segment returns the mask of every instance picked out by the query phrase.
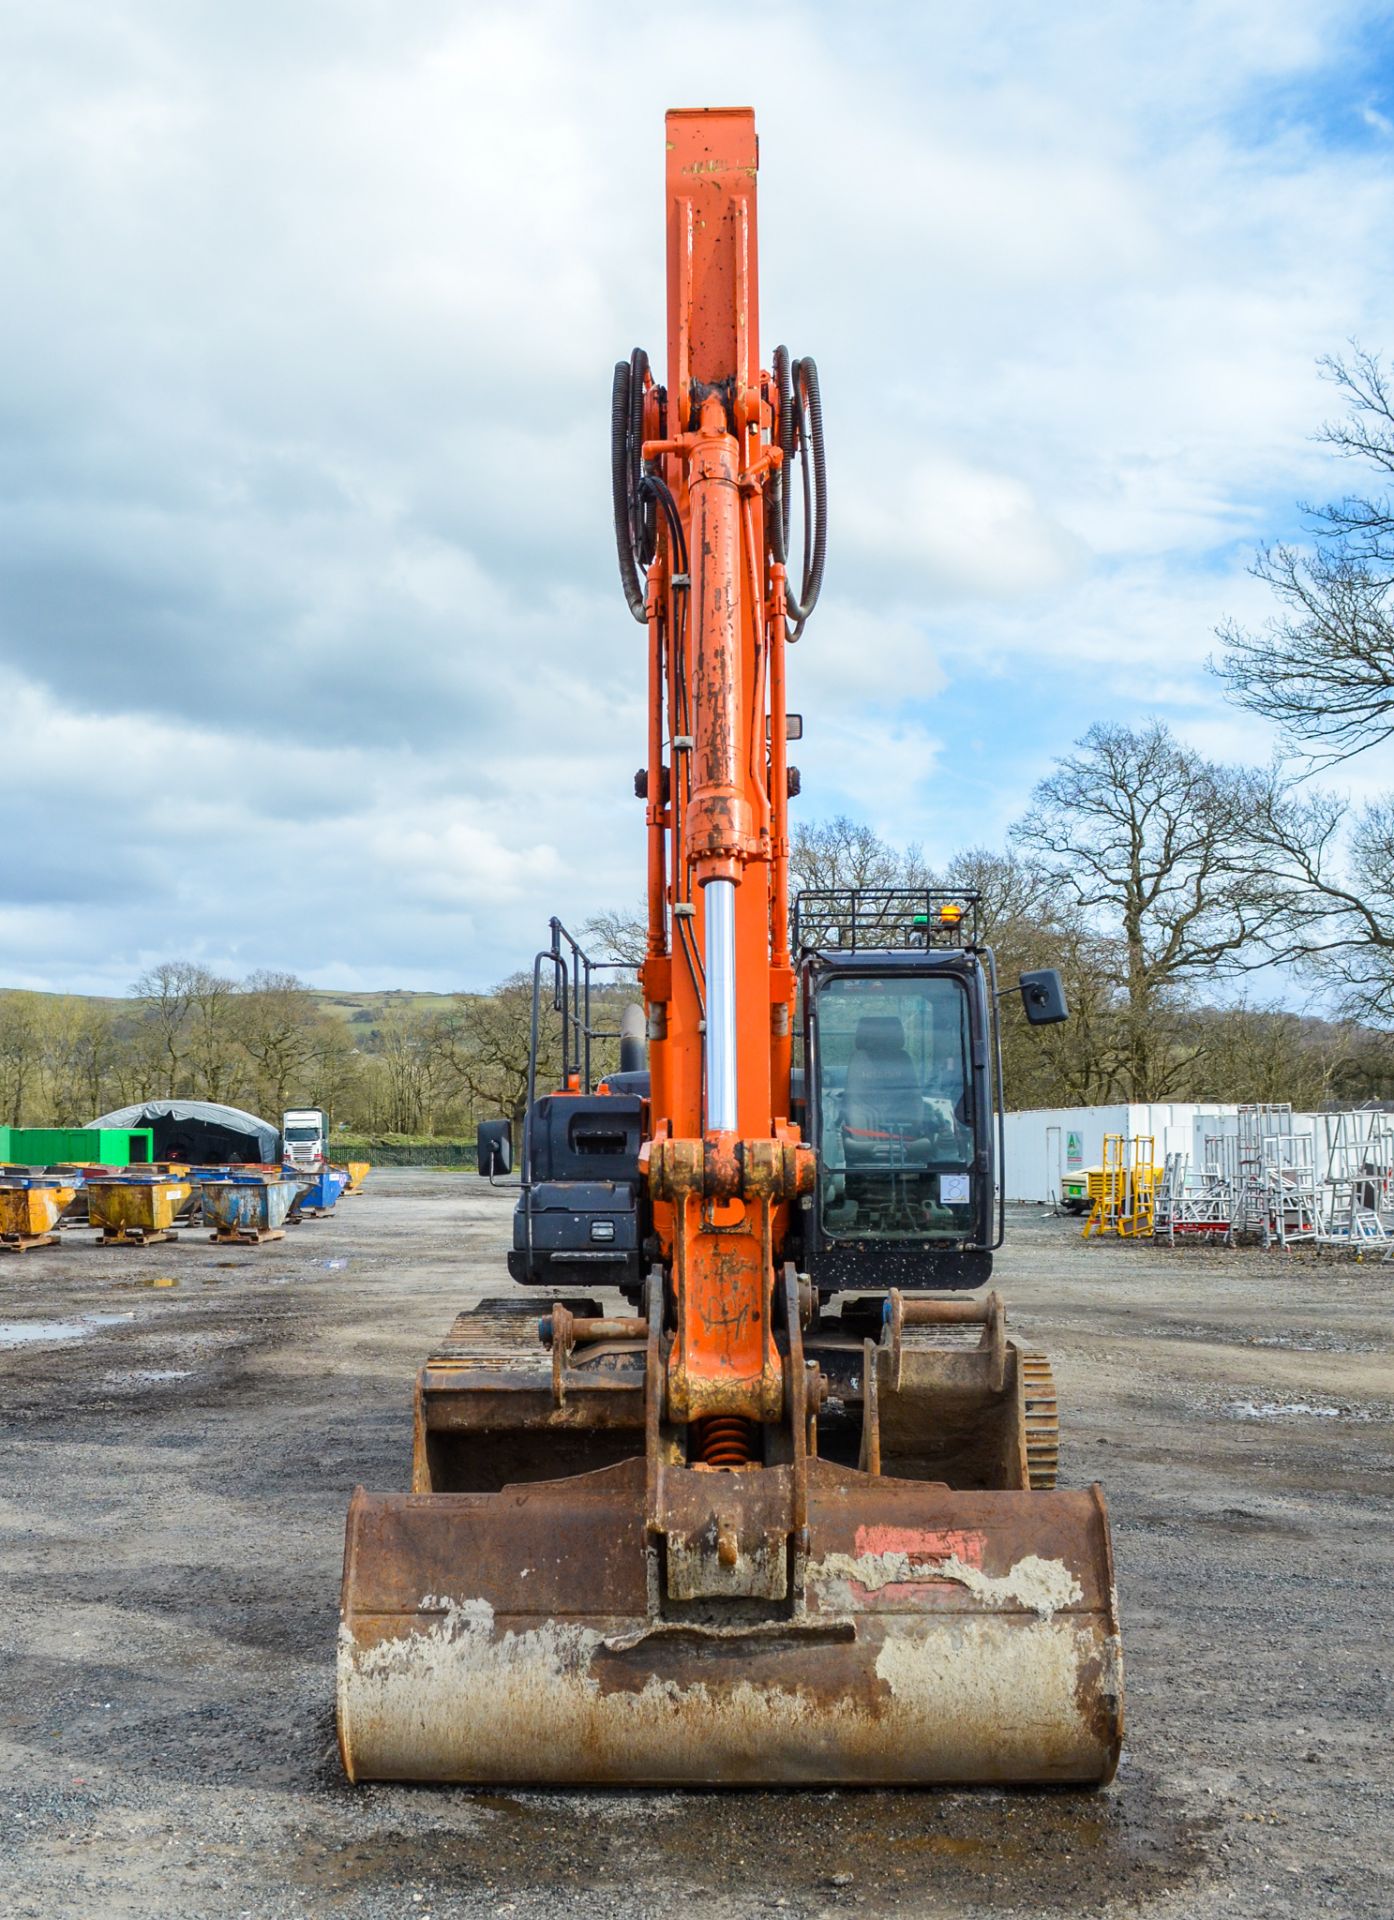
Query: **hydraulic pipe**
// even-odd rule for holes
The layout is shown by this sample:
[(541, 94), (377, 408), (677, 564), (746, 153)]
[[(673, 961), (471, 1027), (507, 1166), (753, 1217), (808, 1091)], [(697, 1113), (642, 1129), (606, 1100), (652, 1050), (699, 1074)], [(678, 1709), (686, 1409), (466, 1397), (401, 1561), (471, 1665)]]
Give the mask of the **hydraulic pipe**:
[(711, 394), (704, 400), (689, 475), (692, 533), (689, 543), (694, 618), (692, 786), (685, 821), (686, 850), (705, 895), (705, 1125), (707, 1133), (737, 1131), (735, 889), (752, 843), (752, 808), (748, 776), (742, 664), (742, 535), (737, 442), (726, 430), (725, 407)]
[(737, 1127), (736, 992), (735, 961), (735, 882), (713, 878), (705, 887), (707, 996), (705, 1045), (706, 1131), (735, 1132)]
[(650, 607), (648, 624), (649, 710), (647, 786), (648, 924), (647, 953), (661, 957), (667, 952), (665, 807), (663, 794), (664, 628), (656, 605)]
[[(776, 563), (772, 567), (772, 612), (768, 622), (769, 674), (769, 776), (768, 791), (772, 874), (770, 890), (770, 966), (780, 975), (787, 975), (791, 965), (788, 888), (789, 872), (787, 722), (784, 590), (784, 568)], [(775, 1114), (787, 1114), (791, 1101), (793, 992), (791, 975), (787, 1000), (772, 1006), (771, 1079)]]

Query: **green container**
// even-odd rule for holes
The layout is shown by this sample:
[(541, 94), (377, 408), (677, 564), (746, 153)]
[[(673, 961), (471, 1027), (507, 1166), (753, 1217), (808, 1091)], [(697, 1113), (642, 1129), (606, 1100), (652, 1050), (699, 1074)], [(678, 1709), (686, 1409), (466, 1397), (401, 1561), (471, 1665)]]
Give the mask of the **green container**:
[(149, 1128), (123, 1129), (101, 1128), (33, 1128), (0, 1126), (0, 1163), (32, 1166), (67, 1165), (85, 1163), (121, 1167), (149, 1163), (153, 1157), (153, 1132)]

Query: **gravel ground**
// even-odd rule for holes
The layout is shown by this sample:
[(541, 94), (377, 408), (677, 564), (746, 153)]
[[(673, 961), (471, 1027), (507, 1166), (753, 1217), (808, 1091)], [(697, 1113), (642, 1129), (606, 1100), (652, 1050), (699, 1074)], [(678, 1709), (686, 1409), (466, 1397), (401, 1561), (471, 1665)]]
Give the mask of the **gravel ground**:
[(64, 1247), (3, 1261), (0, 1593), (0, 1911), (11, 1916), (395, 1917), (732, 1915), (1259, 1916), (1394, 1915), (1394, 1762), (1391, 1758), (1391, 1266), (1250, 1253), (1082, 1244), (1077, 1223), (1017, 1209), (999, 1273), (1015, 1329), (1052, 1354), (1062, 1394), (1064, 1483), (1105, 1482), (1112, 1507), (1128, 1670), (1129, 1744), (1108, 1792), (499, 1793), (345, 1785), (332, 1742), (332, 1662), (344, 1510), (352, 1486), (406, 1487), (413, 1369), (459, 1308), (499, 1290), (510, 1197), (462, 1174), (392, 1170), (280, 1243), (232, 1254), (193, 1234), (179, 1246), (99, 1251), (71, 1231)]

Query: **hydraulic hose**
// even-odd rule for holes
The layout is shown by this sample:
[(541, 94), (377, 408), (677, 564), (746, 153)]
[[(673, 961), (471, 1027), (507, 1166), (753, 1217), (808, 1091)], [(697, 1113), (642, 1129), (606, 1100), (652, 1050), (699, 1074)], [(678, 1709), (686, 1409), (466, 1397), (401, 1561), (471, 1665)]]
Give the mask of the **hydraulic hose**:
[(826, 556), (827, 528), (827, 482), (821, 399), (816, 363), (807, 356), (795, 362), (792, 369), (794, 405), (800, 449), (805, 512), (803, 571), (799, 594), (788, 599), (788, 614), (796, 629), (788, 637), (797, 639), (816, 604), (821, 590)]
[(660, 476), (646, 472), (638, 485), (641, 499), (655, 502), (662, 511), (669, 529), (674, 572), (686, 575), (688, 571), (688, 551), (685, 536), (675, 498), (666, 483)]
[(616, 363), (612, 387), (611, 440), (612, 502), (618, 563), (623, 591), (634, 619), (645, 622), (645, 574), (655, 552), (656, 515), (652, 497), (645, 494), (641, 453), (645, 384), (650, 363), (643, 349), (635, 349), (628, 361)]
[(627, 360), (616, 363), (612, 388), (611, 437), (612, 500), (615, 538), (621, 583), (629, 609), (636, 621), (645, 622), (645, 593), (634, 551), (629, 503), (629, 471), (628, 444), (630, 409), (631, 367)]
[(775, 484), (770, 536), (776, 560), (788, 566), (793, 459), (798, 453), (804, 508), (803, 551), (800, 583), (797, 589), (786, 583), (787, 639), (797, 640), (820, 595), (825, 563), (827, 536), (827, 481), (821, 398), (816, 363), (808, 356), (791, 362), (787, 348), (780, 346), (774, 355), (774, 376), (779, 402), (779, 443), (784, 456)]
[(649, 357), (643, 349), (635, 348), (631, 354), (631, 366), (628, 462), (630, 514), (638, 566), (646, 570), (653, 561), (656, 550), (656, 521), (653, 503), (643, 497), (642, 480), (645, 470), (642, 461), (642, 447), (644, 439), (644, 408), (646, 389), (650, 382)]
[(775, 525), (772, 531), (772, 542), (777, 560), (786, 565), (792, 503), (788, 487), (795, 447), (794, 430), (793, 399), (789, 349), (780, 344), (775, 348), (773, 369), (778, 401), (779, 443), (784, 459), (775, 476), (774, 495), (776, 503)]

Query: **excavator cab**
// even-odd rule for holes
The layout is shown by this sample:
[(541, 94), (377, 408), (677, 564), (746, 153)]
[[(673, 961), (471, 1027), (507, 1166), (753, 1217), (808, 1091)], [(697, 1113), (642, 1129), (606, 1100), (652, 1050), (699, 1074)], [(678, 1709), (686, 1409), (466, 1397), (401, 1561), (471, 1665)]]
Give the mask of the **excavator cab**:
[(997, 1104), (994, 1083), (996, 1032), (987, 961), (974, 950), (862, 947), (805, 953), (801, 966), (807, 1134), (818, 1159), (816, 1202), (804, 1219), (804, 1267), (823, 1294), (859, 1287), (884, 1289), (893, 1266), (898, 1286), (976, 1287), (988, 1279), (998, 1238), (995, 1181)]
[[(817, 1159), (817, 1186), (802, 1222), (802, 1266), (823, 1299), (847, 1289), (963, 1289), (985, 1284), (1003, 1235), (999, 1177), (1002, 1111), (999, 1007), (993, 952), (979, 943), (977, 894), (926, 889), (848, 889), (800, 894), (794, 912), (803, 1017), (803, 1099), (796, 1111)], [(1058, 974), (1047, 970), (1022, 977), (1027, 1018), (1040, 1025), (1069, 1017)]]

